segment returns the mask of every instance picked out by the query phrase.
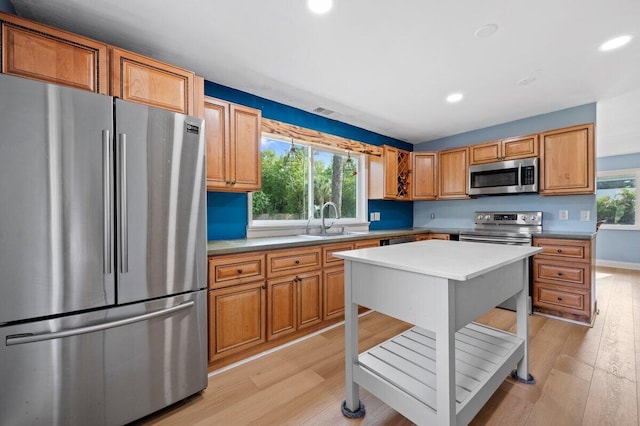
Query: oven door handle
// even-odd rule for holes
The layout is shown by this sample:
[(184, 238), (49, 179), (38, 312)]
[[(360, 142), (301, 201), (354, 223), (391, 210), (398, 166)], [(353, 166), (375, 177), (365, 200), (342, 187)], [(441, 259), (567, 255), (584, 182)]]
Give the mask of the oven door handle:
[(531, 240), (528, 238), (524, 238), (512, 237), (514, 238), (506, 237), (477, 236), (460, 235), (459, 240), (462, 241), (476, 242), (493, 243), (501, 244), (520, 245), (531, 245)]

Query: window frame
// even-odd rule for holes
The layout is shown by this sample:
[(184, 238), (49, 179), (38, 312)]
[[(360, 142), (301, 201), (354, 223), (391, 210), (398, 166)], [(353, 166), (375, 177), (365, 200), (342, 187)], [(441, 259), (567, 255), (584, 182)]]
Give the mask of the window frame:
[[(314, 167), (312, 167), (314, 150), (320, 150), (326, 152), (344, 155), (348, 152), (356, 164), (357, 173), (356, 178), (356, 217), (335, 219), (331, 218), (325, 218), (325, 223), (327, 219), (337, 227), (358, 227), (359, 231), (363, 226), (368, 230), (369, 223), (367, 219), (368, 215), (367, 190), (367, 178), (368, 172), (367, 167), (366, 154), (346, 150), (326, 145), (311, 142), (301, 139), (264, 132), (260, 138), (266, 137), (288, 143), (305, 146), (310, 150), (307, 158), (309, 174), (309, 187), (307, 204), (308, 208), (307, 215), (312, 214), (313, 202), (313, 179)], [(247, 199), (248, 218), (247, 231), (247, 238), (274, 235), (293, 235), (305, 233), (310, 229), (321, 227), (321, 218), (286, 220), (253, 220), (253, 193), (249, 193)]]
[(596, 190), (595, 194), (596, 208), (596, 222), (597, 220), (597, 205), (598, 193), (597, 184), (599, 178), (604, 177), (623, 175), (636, 175), (635, 208), (635, 225), (620, 225), (603, 223), (600, 227), (600, 229), (611, 230), (640, 230), (640, 192), (638, 189), (638, 184), (640, 181), (640, 168), (634, 168), (632, 169), (617, 169), (598, 171), (596, 177)]

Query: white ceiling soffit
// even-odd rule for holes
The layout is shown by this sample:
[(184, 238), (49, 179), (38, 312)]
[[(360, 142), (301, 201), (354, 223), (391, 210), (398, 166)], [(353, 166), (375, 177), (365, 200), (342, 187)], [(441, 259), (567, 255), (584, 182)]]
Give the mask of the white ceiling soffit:
[[(311, 112), (319, 107), (333, 111), (335, 119), (395, 138), (417, 143), (552, 111), (619, 96), (640, 87), (640, 0), (529, 1), (463, 0), (448, 2), (429, 0), (405, 0), (398, 2), (374, 0), (335, 0), (333, 10), (320, 16), (307, 11), (306, 0), (182, 0), (87, 1), (83, 0), (11, 0), (18, 14), (188, 68), (211, 81)], [(611, 52), (599, 52), (599, 44), (622, 33), (635, 35), (628, 46)], [(444, 99), (452, 92), (463, 92), (464, 100), (450, 105)]]

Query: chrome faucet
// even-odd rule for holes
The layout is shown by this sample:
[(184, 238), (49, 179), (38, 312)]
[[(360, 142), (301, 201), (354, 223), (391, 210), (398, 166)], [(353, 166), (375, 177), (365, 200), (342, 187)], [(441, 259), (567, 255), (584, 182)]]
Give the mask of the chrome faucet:
[(333, 223), (327, 226), (325, 224), (325, 218), (324, 213), (325, 207), (330, 206), (332, 206), (334, 210), (336, 219), (339, 219), (339, 215), (338, 213), (336, 204), (332, 202), (327, 202), (322, 205), (321, 210), (321, 234), (326, 234), (327, 229), (329, 229), (333, 224)]

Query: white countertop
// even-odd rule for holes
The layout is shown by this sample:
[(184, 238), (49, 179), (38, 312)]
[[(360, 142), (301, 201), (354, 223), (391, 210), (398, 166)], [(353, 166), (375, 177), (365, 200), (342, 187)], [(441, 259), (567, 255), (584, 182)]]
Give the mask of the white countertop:
[(518, 260), (526, 258), (542, 251), (539, 247), (503, 245), (483, 243), (435, 240), (417, 242), (363, 249), (338, 252), (333, 255), (344, 259), (428, 275), (461, 281), (465, 281)]

